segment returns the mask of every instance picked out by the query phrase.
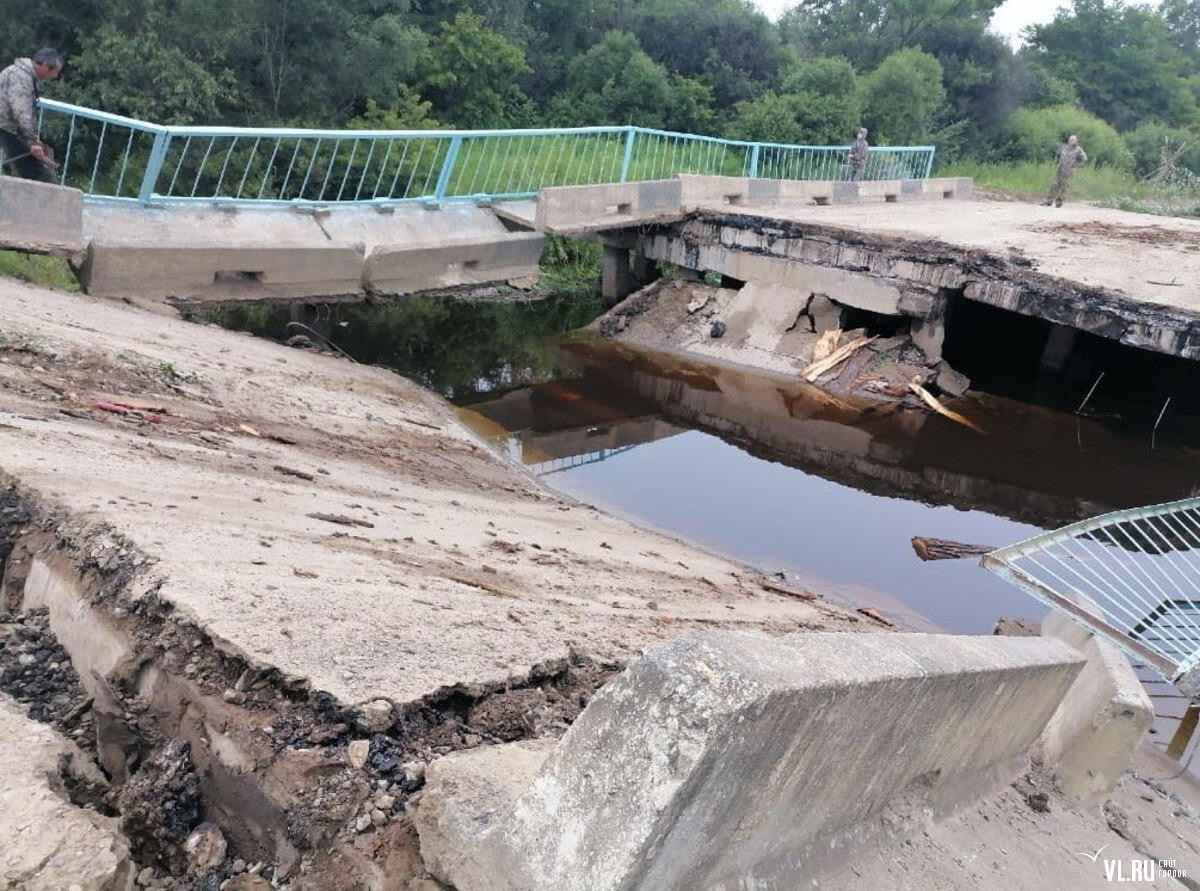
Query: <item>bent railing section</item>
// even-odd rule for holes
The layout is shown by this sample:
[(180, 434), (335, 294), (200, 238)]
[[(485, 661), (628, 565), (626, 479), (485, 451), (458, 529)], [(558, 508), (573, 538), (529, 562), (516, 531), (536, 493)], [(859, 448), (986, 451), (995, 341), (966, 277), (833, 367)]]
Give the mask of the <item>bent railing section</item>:
[[(60, 183), (81, 189), (89, 199), (137, 202), (210, 202), (312, 204), (516, 199), (534, 197), (541, 188), (665, 179), (680, 173), (776, 179), (847, 179), (846, 146), (801, 146), (743, 142), (634, 127), (601, 127), (531, 130), (459, 131), (437, 130), (398, 131), (162, 126), (50, 100), (41, 100), (42, 137), (56, 151)], [(931, 174), (933, 146), (872, 148), (864, 179), (925, 179)]]
[(1111, 513), (1048, 532), (984, 555), (981, 564), (1089, 631), (1113, 643), (1133, 659), (1151, 666), (1200, 703), (1200, 497)]

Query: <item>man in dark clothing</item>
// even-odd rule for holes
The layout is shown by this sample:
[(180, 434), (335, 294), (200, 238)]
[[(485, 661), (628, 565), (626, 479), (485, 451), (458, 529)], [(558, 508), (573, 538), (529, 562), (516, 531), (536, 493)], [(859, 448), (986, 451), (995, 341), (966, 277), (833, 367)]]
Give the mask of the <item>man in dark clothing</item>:
[(6, 160), (6, 173), (16, 173), (25, 178), (51, 183), (55, 182), (55, 166), (46, 146), (38, 139), (37, 127), (38, 121), (37, 106), (40, 82), (55, 79), (62, 70), (63, 62), (59, 52), (44, 47), (31, 58), (18, 58), (0, 73), (0, 149)]

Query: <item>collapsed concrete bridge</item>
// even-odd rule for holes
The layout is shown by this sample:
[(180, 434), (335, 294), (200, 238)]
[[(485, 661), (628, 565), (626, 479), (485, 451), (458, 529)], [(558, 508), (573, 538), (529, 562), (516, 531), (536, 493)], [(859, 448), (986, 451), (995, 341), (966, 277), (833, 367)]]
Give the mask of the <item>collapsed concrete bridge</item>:
[[(761, 287), (743, 314), (758, 317), (756, 347), (771, 350), (814, 295), (863, 311), (906, 320), (914, 341), (932, 358), (940, 358), (948, 319), (964, 301), (1048, 323), (1041, 365), (1058, 371), (1080, 333), (1191, 361), (1200, 357), (1200, 222), (1140, 215), (1082, 205), (1053, 208), (973, 199), (970, 179), (819, 182), (680, 175), (668, 180), (542, 189), (535, 201), (358, 206), (122, 205), (86, 202), (76, 190), (4, 178), (0, 239), (8, 247), (64, 255), (77, 265), (87, 293), (167, 301), (179, 305), (236, 301), (331, 301), (402, 295), (504, 282), (526, 287), (536, 280), (544, 238), (554, 233), (599, 241), (605, 248), (603, 290), (612, 302), (631, 292), (656, 261)], [(768, 328), (773, 320), (784, 323), (773, 343)]]

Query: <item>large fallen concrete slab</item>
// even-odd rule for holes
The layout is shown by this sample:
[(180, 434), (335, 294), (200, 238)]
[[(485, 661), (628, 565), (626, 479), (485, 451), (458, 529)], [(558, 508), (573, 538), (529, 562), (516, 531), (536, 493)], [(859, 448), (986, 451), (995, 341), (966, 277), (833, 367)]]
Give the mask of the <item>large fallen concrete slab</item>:
[[(415, 813), (424, 857), (433, 874), (462, 891), (645, 889), (798, 888), (884, 838), (905, 832), (928, 813), (944, 814), (1009, 782), (1028, 762), (1028, 751), (1079, 671), (1080, 656), (1059, 641), (1036, 638), (972, 638), (930, 635), (796, 635), (777, 637), (738, 632), (713, 632), (680, 639), (653, 651), (600, 692), (521, 791), (515, 779), (532, 775), (536, 753), (526, 745), (501, 762), (496, 751), (455, 756), (430, 764), (427, 787)], [(491, 759), (487, 771), (475, 759)]]
[(500, 220), (488, 207), (457, 202), (444, 205), (377, 205), (322, 208), (236, 205), (142, 206), (87, 204), (83, 217), (88, 250), (80, 272), (86, 292), (95, 296), (168, 300), (176, 304), (318, 298), (325, 300), (358, 300), (369, 294), (398, 295), (470, 285), (536, 280), (545, 235)]

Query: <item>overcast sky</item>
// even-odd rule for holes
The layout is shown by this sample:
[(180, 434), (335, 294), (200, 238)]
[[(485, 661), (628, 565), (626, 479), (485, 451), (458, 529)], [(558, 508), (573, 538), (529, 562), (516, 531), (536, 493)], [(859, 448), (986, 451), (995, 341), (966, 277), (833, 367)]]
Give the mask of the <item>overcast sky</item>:
[[(1031, 24), (1041, 24), (1052, 20), (1056, 9), (1061, 3), (1045, 0), (1006, 0), (992, 18), (992, 29), (1009, 38), (1014, 42), (1023, 28)], [(773, 20), (778, 18), (782, 13), (796, 4), (797, 0), (751, 0), (754, 4)]]

